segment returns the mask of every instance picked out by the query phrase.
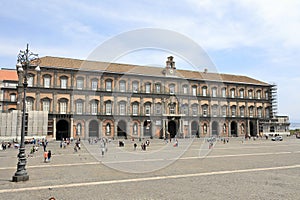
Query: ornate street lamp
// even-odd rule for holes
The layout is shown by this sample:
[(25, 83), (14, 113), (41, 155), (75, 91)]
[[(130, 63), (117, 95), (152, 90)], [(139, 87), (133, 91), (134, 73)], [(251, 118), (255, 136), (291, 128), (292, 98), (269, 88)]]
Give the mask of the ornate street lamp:
[(26, 90), (28, 85), (27, 72), (28, 68), (34, 67), (35, 65), (35, 71), (40, 71), (39, 63), (40, 61), (38, 55), (31, 52), (28, 48), (28, 43), (25, 51), (20, 50), (20, 53), (18, 54), (18, 58), (16, 66), (18, 71), (19, 79), (19, 84), (21, 83), (21, 79), (22, 79), (23, 91), (22, 118), (21, 133), (21, 143), (19, 147), (17, 170), (12, 178), (13, 183), (14, 182), (25, 181), (29, 180), (29, 175), (28, 175), (25, 167), (26, 165), (25, 142), (24, 143), (25, 133), (25, 123), (26, 101)]

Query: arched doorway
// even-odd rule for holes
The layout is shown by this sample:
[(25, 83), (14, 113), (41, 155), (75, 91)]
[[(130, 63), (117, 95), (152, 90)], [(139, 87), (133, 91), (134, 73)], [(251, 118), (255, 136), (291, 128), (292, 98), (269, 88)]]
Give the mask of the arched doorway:
[(218, 128), (218, 122), (214, 121), (212, 124), (212, 135), (219, 135)]
[(92, 120), (91, 122), (90, 120), (89, 127), (89, 137), (94, 137), (98, 138), (99, 136), (99, 126), (97, 121), (96, 120)]
[(251, 137), (256, 136), (257, 136), (256, 129), (254, 124), (251, 120), (249, 124), (250, 126), (250, 136), (253, 136)]
[(66, 138), (70, 138), (70, 132), (69, 123), (65, 120), (61, 119), (63, 120), (59, 120), (56, 125), (56, 140), (61, 140)]
[(237, 125), (238, 124), (234, 121), (230, 123), (232, 124), (230, 126), (231, 136), (236, 137), (238, 136)]
[(152, 135), (152, 131), (151, 120), (145, 120), (143, 125), (144, 129), (144, 136), (151, 137)]
[(125, 137), (123, 138), (127, 139), (126, 126), (127, 125), (125, 121), (122, 120), (118, 122), (117, 131), (117, 136), (120, 137)]
[(176, 136), (178, 129), (177, 125), (175, 121), (169, 121), (168, 124), (168, 131), (170, 135), (171, 138), (174, 138)]
[(199, 130), (198, 123), (195, 121), (194, 120), (191, 124), (191, 127), (192, 135), (197, 135), (195, 136), (199, 137)]

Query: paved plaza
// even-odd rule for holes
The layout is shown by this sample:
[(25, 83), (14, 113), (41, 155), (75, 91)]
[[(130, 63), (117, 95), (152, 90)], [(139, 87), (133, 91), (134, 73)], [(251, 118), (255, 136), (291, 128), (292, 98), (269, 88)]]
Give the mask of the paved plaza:
[[(27, 158), (27, 171), (29, 175), (29, 181), (16, 183), (11, 181), (16, 168), (18, 150), (10, 148), (5, 151), (0, 151), (0, 199), (17, 199), (46, 200), (53, 196), (56, 200), (67, 199), (294, 199), (300, 199), (300, 140), (290, 136), (282, 141), (274, 141), (262, 139), (244, 141), (240, 138), (229, 138), (229, 143), (217, 140), (210, 149), (210, 143), (203, 139), (178, 139), (178, 147), (174, 147), (174, 141), (167, 143), (162, 140), (150, 140), (150, 144), (145, 151), (141, 151), (141, 143), (146, 141), (137, 141), (137, 150), (133, 148), (134, 141), (125, 140), (125, 147), (118, 147), (118, 141), (114, 140), (108, 143), (108, 151), (102, 156), (99, 142), (95, 144), (90, 144), (86, 141), (81, 141), (81, 149), (74, 153), (74, 142), (65, 148), (60, 148), (60, 143), (56, 141), (49, 142), (47, 149), (52, 151), (53, 155), (50, 162), (44, 163), (42, 148), (32, 157)], [(26, 153), (30, 152), (31, 145), (26, 145)]]

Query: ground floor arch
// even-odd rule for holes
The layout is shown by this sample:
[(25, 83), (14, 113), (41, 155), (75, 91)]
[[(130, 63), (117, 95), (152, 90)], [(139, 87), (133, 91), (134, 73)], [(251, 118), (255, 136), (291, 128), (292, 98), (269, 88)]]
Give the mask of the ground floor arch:
[(145, 137), (152, 137), (152, 125), (151, 120), (148, 119), (144, 121), (143, 126), (143, 133)]
[(191, 135), (199, 136), (199, 129), (198, 122), (197, 121), (193, 121), (191, 124)]
[(168, 122), (168, 133), (170, 137), (170, 138), (174, 138), (176, 135), (178, 130), (178, 126), (176, 122), (172, 120)]
[(217, 121), (213, 121), (212, 124), (212, 135), (219, 135), (219, 131), (218, 128), (219, 130), (219, 125)]
[(238, 137), (238, 127), (237, 122), (233, 121), (232, 121), (230, 125), (230, 132), (232, 137)]
[(256, 127), (255, 129), (255, 124), (251, 121), (250, 120), (249, 125), (250, 136), (253, 137), (257, 136)]
[(56, 140), (62, 140), (66, 138), (70, 138), (71, 134), (70, 136), (70, 126), (68, 121), (66, 120), (63, 119), (59, 120), (56, 124)]
[(127, 131), (126, 133), (127, 128), (127, 124), (124, 120), (120, 120), (118, 123), (117, 128), (117, 137), (123, 137), (127, 139)]
[(98, 138), (99, 136), (99, 125), (97, 121), (98, 120), (93, 120), (89, 122), (89, 134), (88, 132), (89, 137), (94, 137)]

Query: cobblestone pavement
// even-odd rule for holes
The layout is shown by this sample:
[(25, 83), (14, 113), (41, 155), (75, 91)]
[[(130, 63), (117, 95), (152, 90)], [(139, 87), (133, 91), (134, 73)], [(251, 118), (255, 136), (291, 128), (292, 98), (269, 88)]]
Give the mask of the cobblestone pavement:
[[(112, 141), (108, 146), (108, 151), (102, 158), (99, 144), (90, 144), (86, 141), (82, 141), (82, 147), (78, 152), (74, 152), (74, 143), (64, 148), (59, 148), (59, 142), (49, 142), (47, 149), (51, 150), (53, 154), (51, 161), (44, 164), (42, 148), (32, 157), (27, 157), (27, 171), (29, 175), (29, 181), (16, 183), (10, 181), (16, 170), (18, 149), (9, 149), (0, 152), (0, 199), (37, 199), (46, 200), (52, 196), (58, 199), (294, 199), (300, 199), (300, 140), (291, 137), (277, 142), (263, 139), (243, 141), (239, 138), (231, 138), (228, 144), (218, 140), (210, 150), (208, 143), (202, 139), (195, 139), (190, 143), (185, 140), (179, 140), (179, 147), (173, 147), (173, 142), (167, 144), (162, 140), (150, 140), (150, 145), (145, 152), (141, 151), (140, 146), (141, 142), (137, 142), (138, 148), (134, 152), (132, 140), (125, 140), (125, 147), (118, 147), (118, 141)], [(146, 172), (141, 170), (136, 173), (131, 173), (125, 169), (135, 167), (148, 169), (150, 165), (152, 170)], [(26, 153), (30, 152), (31, 145), (26, 145)], [(162, 155), (154, 157), (148, 156), (158, 152)], [(178, 157), (176, 152), (181, 152)], [(117, 171), (115, 166), (120, 167)], [(159, 164), (166, 162), (163, 166)]]

